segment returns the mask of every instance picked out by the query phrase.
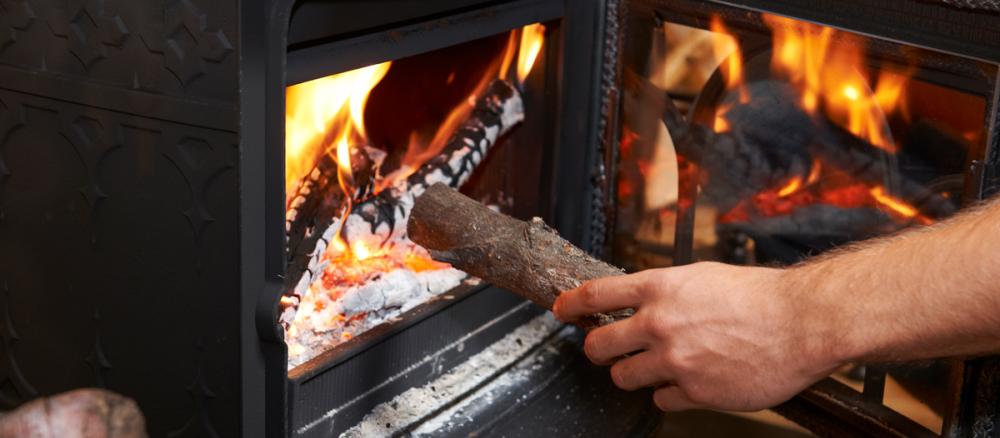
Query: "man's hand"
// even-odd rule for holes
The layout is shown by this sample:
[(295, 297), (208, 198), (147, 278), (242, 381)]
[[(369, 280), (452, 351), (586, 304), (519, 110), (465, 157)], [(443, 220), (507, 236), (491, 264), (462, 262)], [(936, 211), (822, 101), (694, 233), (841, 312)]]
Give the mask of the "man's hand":
[(654, 399), (659, 409), (671, 411), (699, 408), (734, 410), (757, 410), (779, 404), (834, 370), (844, 358), (835, 358), (837, 332), (833, 319), (816, 313), (833, 311), (809, 304), (808, 291), (782, 291), (784, 270), (738, 267), (714, 263), (700, 263), (688, 266), (651, 270), (629, 275), (595, 280), (560, 295), (553, 310), (559, 320), (572, 321), (585, 315), (632, 307), (637, 313), (628, 319), (593, 330), (587, 336), (584, 349), (589, 359), (600, 364), (612, 364), (611, 375), (616, 385), (627, 390), (658, 386)]

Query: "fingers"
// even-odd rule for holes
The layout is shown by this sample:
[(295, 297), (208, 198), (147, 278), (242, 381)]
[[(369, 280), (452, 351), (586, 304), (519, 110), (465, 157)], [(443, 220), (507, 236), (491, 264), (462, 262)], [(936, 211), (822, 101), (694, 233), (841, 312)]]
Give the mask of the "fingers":
[(630, 318), (612, 324), (594, 329), (587, 335), (584, 345), (584, 352), (591, 361), (598, 364), (606, 365), (626, 354), (645, 349), (649, 346), (643, 333), (638, 329), (634, 318)]
[(575, 289), (561, 293), (554, 304), (553, 312), (560, 321), (574, 321), (584, 316), (596, 313), (611, 311), (638, 306), (641, 301), (641, 294), (644, 279), (641, 273), (592, 280)]
[(610, 369), (612, 379), (616, 385), (622, 389), (630, 391), (646, 387), (653, 387), (667, 384), (673, 381), (675, 376), (671, 375), (659, 358), (656, 352), (646, 351), (619, 361)]
[(654, 392), (653, 398), (656, 405), (659, 409), (666, 412), (680, 411), (701, 408), (704, 407), (690, 400), (680, 387), (676, 386), (664, 386)]

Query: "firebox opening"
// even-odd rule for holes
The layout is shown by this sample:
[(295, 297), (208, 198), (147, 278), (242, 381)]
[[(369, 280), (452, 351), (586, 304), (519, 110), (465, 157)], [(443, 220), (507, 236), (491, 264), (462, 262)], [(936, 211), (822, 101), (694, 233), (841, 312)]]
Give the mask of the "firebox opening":
[(531, 138), (518, 132), (542, 132), (547, 124), (545, 56), (546, 24), (532, 24), (516, 30), (401, 59), (389, 61), (289, 86), (286, 90), (286, 227), (288, 266), (280, 320), (286, 331), (290, 369), (378, 325), (398, 319), (409, 310), (463, 283), (478, 281), (444, 263), (434, 261), (426, 251), (405, 237), (406, 219), (414, 198), (433, 183), (444, 182), (507, 212), (545, 216), (544, 205), (536, 202), (538, 187), (548, 185), (541, 170), (544, 138)]
[[(964, 81), (951, 82), (924, 57), (945, 55), (898, 46), (840, 30), (768, 14), (751, 14), (737, 22), (727, 22), (715, 15), (706, 20), (681, 17), (654, 30), (648, 59), (625, 59), (627, 93), (625, 97), (620, 159), (617, 175), (617, 213), (613, 255), (617, 264), (632, 271), (700, 260), (716, 260), (737, 264), (791, 264), (851, 242), (937, 222), (956, 212), (964, 199), (969, 162), (980, 157), (986, 142), (986, 95), (971, 92)], [(890, 367), (885, 403), (932, 430), (941, 430), (947, 367), (936, 363)], [(859, 389), (864, 367), (859, 366), (840, 376), (842, 380)], [(694, 140), (671, 138), (671, 133), (681, 132), (690, 122)]]

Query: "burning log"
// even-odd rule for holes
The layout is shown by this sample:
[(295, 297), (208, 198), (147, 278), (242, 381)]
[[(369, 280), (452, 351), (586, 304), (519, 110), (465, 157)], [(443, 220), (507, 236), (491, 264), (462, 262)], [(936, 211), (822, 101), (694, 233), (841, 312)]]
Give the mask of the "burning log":
[[(549, 310), (562, 291), (575, 288), (587, 280), (623, 274), (621, 270), (594, 258), (565, 240), (538, 218), (527, 223), (496, 212), (438, 182), (430, 187), (417, 199), (410, 216), (407, 232), (412, 240), (430, 250), (433, 257), (495, 285), (509, 290)], [(607, 324), (632, 315), (632, 309), (626, 309), (608, 314), (598, 314), (579, 322), (581, 326), (589, 328)]]
[(0, 416), (0, 438), (36, 437), (41, 438), (146, 438), (144, 417), (133, 400), (104, 390), (94, 389), (81, 389), (58, 395), (35, 400), (24, 405), (13, 411)]
[(460, 126), (438, 155), (399, 183), (355, 205), (345, 220), (341, 214), (325, 216), (324, 227), (313, 227), (322, 231), (312, 245), (301, 245), (300, 258), (296, 263), (290, 263), (286, 278), (286, 292), (281, 301), (284, 307), (280, 320), (286, 327), (292, 320), (302, 297), (323, 269), (322, 260), (328, 245), (341, 233), (347, 245), (344, 251), (350, 251), (353, 242), (375, 243), (379, 248), (404, 240), (407, 220), (415, 198), (436, 182), (458, 187), (467, 181), (496, 141), (524, 118), (523, 100), (515, 87), (502, 80), (495, 80), (479, 99), (468, 119)]
[[(367, 147), (355, 148), (351, 153), (352, 178), (356, 182), (350, 202), (338, 181), (338, 164), (331, 154), (324, 154), (309, 175), (300, 182), (286, 209), (286, 229), (288, 264), (288, 272), (302, 272), (306, 269), (322, 235), (319, 231), (329, 229), (335, 220), (340, 218), (350, 203), (356, 203), (370, 197), (374, 187), (374, 181), (387, 154), (379, 149)], [(286, 281), (286, 291), (295, 285)]]

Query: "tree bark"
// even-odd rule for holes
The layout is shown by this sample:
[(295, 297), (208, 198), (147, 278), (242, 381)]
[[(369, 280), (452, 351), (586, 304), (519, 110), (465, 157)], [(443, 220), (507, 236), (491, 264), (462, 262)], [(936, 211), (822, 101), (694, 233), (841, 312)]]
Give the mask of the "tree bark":
[[(521, 296), (549, 310), (561, 292), (575, 288), (588, 280), (624, 274), (621, 270), (595, 258), (560, 237), (539, 218), (526, 222), (498, 213), (442, 184), (435, 184), (426, 190), (416, 201), (410, 216), (407, 229), (410, 239), (428, 249), (435, 259), (451, 263), (454, 267)], [(576, 323), (588, 329), (628, 317), (633, 313), (630, 308), (610, 313), (593, 315)]]
[(13, 411), (0, 416), (0, 438), (143, 438), (147, 437), (144, 418), (135, 402), (128, 398), (104, 390), (94, 389), (81, 389), (58, 395), (35, 400), (24, 405)]

